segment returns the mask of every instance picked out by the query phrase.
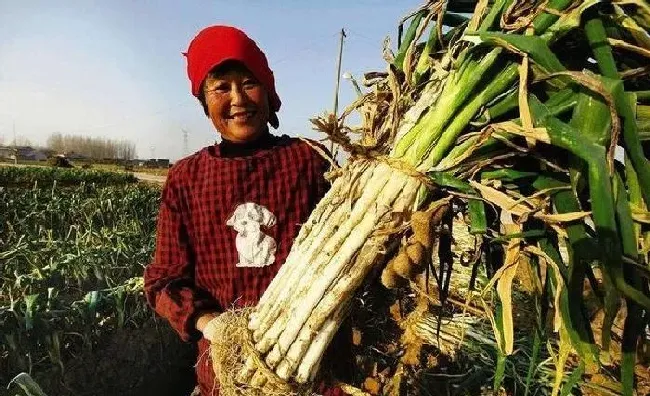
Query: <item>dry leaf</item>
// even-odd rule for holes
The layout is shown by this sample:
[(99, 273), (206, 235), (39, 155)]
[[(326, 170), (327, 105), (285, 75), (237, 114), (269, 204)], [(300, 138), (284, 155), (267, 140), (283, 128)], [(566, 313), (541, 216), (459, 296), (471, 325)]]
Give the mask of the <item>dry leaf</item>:
[(503, 352), (507, 355), (513, 354), (514, 346), (514, 330), (512, 308), (512, 284), (519, 265), (520, 249), (520, 239), (516, 238), (510, 241), (507, 249), (503, 268), (505, 268), (501, 274), (496, 287), (498, 295), (502, 304), (502, 327), (501, 331), (504, 339)]

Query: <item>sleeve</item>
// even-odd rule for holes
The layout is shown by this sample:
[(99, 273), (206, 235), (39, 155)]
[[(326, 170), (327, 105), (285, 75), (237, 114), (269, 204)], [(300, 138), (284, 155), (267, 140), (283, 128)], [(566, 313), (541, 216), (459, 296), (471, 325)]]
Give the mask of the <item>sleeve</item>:
[(184, 341), (194, 341), (199, 339), (201, 335), (194, 324), (196, 314), (202, 311), (221, 311), (217, 302), (205, 291), (196, 287), (194, 280), (194, 255), (185, 223), (186, 217), (182, 209), (180, 192), (174, 180), (174, 176), (171, 171), (163, 190), (157, 225), (156, 246), (153, 261), (145, 268), (144, 277), (145, 296), (150, 306), (161, 316), (169, 321), (171, 325)]

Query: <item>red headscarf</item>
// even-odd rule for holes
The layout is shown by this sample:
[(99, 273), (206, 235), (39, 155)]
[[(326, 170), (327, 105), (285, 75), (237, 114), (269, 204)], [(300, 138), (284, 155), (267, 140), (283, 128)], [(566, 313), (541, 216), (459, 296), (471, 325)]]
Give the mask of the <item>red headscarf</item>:
[(273, 73), (269, 67), (266, 57), (254, 41), (240, 30), (230, 26), (214, 25), (201, 30), (191, 42), (185, 55), (187, 59), (187, 71), (191, 84), (192, 94), (198, 98), (201, 85), (210, 70), (227, 60), (239, 61), (256, 77), (269, 93), (269, 103), (271, 114), (271, 118), (277, 120), (274, 113), (280, 109), (281, 101), (276, 91)]

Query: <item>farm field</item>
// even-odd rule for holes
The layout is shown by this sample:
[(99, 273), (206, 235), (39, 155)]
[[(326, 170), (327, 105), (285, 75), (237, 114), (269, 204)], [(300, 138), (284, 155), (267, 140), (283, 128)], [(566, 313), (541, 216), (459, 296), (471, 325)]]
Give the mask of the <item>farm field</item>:
[[(39, 182), (53, 182), (53, 175), (56, 175), (58, 185), (69, 183), (76, 184), (78, 180), (76, 175), (83, 173), (83, 177), (86, 182), (99, 182), (103, 184), (113, 184), (128, 183), (140, 181), (162, 185), (166, 179), (167, 173), (167, 169), (140, 169), (136, 172), (129, 172), (119, 167), (111, 165), (106, 165), (96, 166), (90, 169), (79, 168), (69, 169), (51, 167), (43, 164), (19, 164), (17, 165), (0, 162), (0, 184), (4, 185), (29, 184), (33, 181)], [(36, 172), (26, 174), (19, 170), (15, 170), (21, 168), (36, 168)], [(25, 178), (24, 182), (19, 179)]]
[(156, 318), (143, 299), (141, 275), (153, 252), (160, 187), (154, 184), (140, 183), (130, 174), (91, 170), (72, 169), (0, 167), (0, 395), (22, 395), (17, 386), (4, 389), (14, 376), (22, 372), (30, 373), (48, 395), (132, 395), (155, 391), (159, 395), (185, 394), (191, 389), (193, 352), (190, 346), (180, 342), (167, 324)]
[[(0, 167), (10, 167), (14, 166), (23, 167), (27, 166), (34, 167), (49, 168), (51, 165), (44, 161), (19, 161), (17, 165), (10, 161), (0, 161)], [(116, 173), (132, 173), (125, 170), (124, 166), (109, 164), (89, 164), (93, 170), (104, 171)], [(133, 172), (155, 176), (166, 176), (168, 172), (168, 168), (157, 168), (140, 167), (136, 168), (135, 167)], [(78, 168), (82, 168), (84, 163), (75, 164)]]
[[(146, 174), (156, 176), (167, 176), (168, 168), (157, 168), (137, 167), (139, 168), (134, 168), (134, 172)], [(116, 165), (110, 165), (97, 164), (93, 165), (94, 170), (95, 169), (108, 171), (115, 172), (125, 172), (124, 167)]]

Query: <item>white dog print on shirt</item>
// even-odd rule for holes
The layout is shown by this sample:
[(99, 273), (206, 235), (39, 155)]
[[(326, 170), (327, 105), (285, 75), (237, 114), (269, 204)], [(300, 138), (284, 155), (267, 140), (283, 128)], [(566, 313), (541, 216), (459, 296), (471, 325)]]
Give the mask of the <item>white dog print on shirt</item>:
[(238, 234), (236, 237), (236, 247), (239, 254), (239, 262), (235, 265), (238, 267), (263, 267), (273, 264), (275, 260), (276, 242), (273, 238), (263, 233), (261, 227), (271, 227), (275, 225), (276, 221), (276, 216), (266, 208), (258, 204), (249, 202), (239, 205), (235, 210), (233, 214), (227, 221), (227, 225), (233, 227)]

